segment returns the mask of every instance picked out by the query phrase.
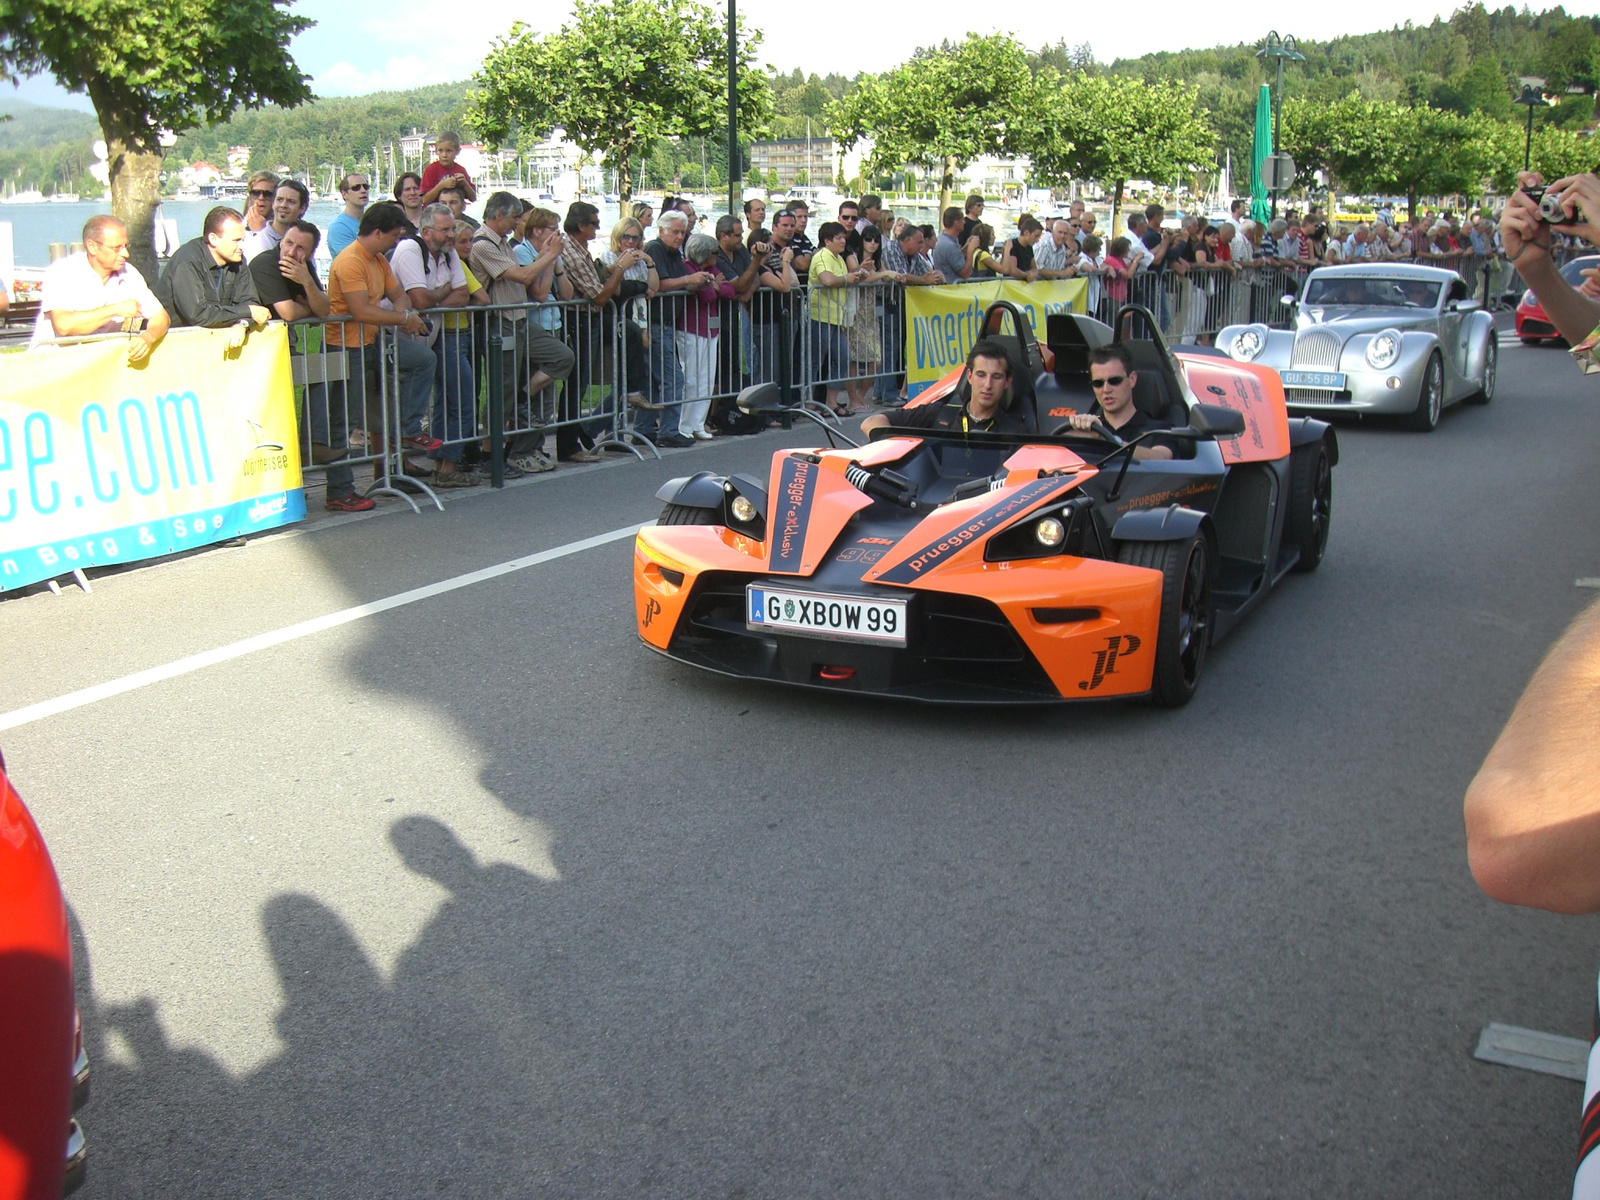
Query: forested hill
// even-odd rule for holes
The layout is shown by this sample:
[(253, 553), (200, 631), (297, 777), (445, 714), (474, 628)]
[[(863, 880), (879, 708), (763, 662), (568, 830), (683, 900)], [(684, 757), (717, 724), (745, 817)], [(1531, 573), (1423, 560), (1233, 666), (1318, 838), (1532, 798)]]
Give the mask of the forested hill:
[[(1523, 115), (1511, 105), (1521, 76), (1541, 76), (1552, 93), (1580, 87), (1587, 94), (1565, 95), (1561, 106), (1538, 111), (1536, 120), (1577, 128), (1589, 123), (1600, 76), (1600, 18), (1569, 16), (1560, 6), (1537, 14), (1508, 7), (1493, 12), (1477, 4), (1433, 23), (1301, 44), (1308, 61), (1285, 67), (1285, 96), (1331, 102), (1358, 90), (1368, 100), (1398, 101), (1516, 121)], [(328, 167), (370, 163), (373, 150), (412, 129), (463, 128), (467, 81), (402, 91), (323, 99), (293, 110), (272, 108), (238, 113), (226, 124), (185, 134), (168, 155), (168, 169), (203, 159), (222, 166), (229, 145), (251, 145), (252, 163), (325, 173)], [(1260, 42), (1097, 63), (1087, 47), (1059, 44), (1030, 55), (1035, 67), (1053, 66), (1062, 73), (1121, 74), (1194, 86), (1217, 134), (1219, 152), (1231, 148), (1236, 165), (1248, 161), (1257, 89), (1269, 76), (1269, 63), (1255, 57)], [(23, 184), (80, 179), (95, 134), (92, 116), (0, 100), (0, 113), (11, 112), (15, 120), (0, 123), (0, 173)], [(824, 112), (852, 86), (845, 76), (795, 72), (772, 76), (775, 136), (804, 136), (808, 119), (815, 134), (826, 137)], [(712, 187), (726, 176), (725, 146), (714, 133), (702, 146), (698, 140), (658, 147), (645, 164), (647, 187), (680, 177), (684, 186), (697, 186), (703, 150)]]
[[(1300, 42), (1306, 63), (1285, 63), (1284, 96), (1330, 103), (1358, 90), (1365, 99), (1426, 105), (1466, 115), (1482, 113), (1504, 121), (1525, 119), (1512, 104), (1524, 76), (1543, 77), (1546, 90), (1563, 95), (1563, 103), (1536, 116), (1568, 128), (1581, 128), (1591, 120), (1600, 73), (1600, 17), (1570, 17), (1561, 6), (1538, 13), (1506, 7), (1494, 12), (1477, 3), (1422, 27), (1408, 23), (1383, 32), (1347, 36), (1326, 42)], [(1232, 148), (1235, 162), (1248, 161), (1259, 84), (1274, 81), (1275, 66), (1256, 56), (1260, 42), (1229, 47), (1154, 54), (1114, 62), (1103, 70), (1158, 81), (1181, 81), (1199, 89), (1199, 104), (1208, 110), (1222, 147)], [(1036, 60), (1067, 71), (1082, 63), (1082, 52), (1059, 44), (1042, 52)], [(1565, 94), (1570, 87), (1584, 88), (1585, 95)], [(1292, 19), (1278, 32), (1292, 32)]]
[(98, 191), (99, 186), (88, 173), (92, 142), (100, 136), (98, 123), (94, 115), (76, 110), (34, 105), (0, 94), (0, 114), (9, 119), (0, 120), (0, 178), (20, 190), (36, 187), (64, 191)]

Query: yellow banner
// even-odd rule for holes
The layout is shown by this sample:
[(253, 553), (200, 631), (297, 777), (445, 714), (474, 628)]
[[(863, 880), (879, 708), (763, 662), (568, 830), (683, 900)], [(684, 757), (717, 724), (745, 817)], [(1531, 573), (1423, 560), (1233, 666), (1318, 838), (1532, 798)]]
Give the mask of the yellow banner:
[(913, 396), (961, 364), (974, 343), (986, 308), (998, 299), (1016, 303), (1040, 339), (1045, 336), (1047, 314), (1058, 312), (1086, 312), (1087, 279), (1054, 280), (1025, 283), (1010, 279), (996, 279), (963, 284), (905, 288), (906, 332), (905, 360), (908, 396)]
[(153, 557), (300, 520), (305, 514), (286, 326), (276, 323), (250, 335), (242, 348), (227, 349), (227, 330), (173, 329), (141, 364), (127, 363), (127, 339), (118, 337), (70, 345), (46, 345), (0, 358), (0, 591), (89, 567)]

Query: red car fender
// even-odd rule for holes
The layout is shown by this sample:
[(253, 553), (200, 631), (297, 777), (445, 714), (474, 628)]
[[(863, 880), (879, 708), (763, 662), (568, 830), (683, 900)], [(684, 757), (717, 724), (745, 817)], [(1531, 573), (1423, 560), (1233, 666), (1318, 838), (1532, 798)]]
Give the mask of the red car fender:
[(60, 1200), (65, 1166), (64, 1150), (70, 1120), (74, 1039), (73, 967), (65, 904), (54, 866), (36, 824), (4, 773), (0, 771), (0, 1082), (0, 1200)]

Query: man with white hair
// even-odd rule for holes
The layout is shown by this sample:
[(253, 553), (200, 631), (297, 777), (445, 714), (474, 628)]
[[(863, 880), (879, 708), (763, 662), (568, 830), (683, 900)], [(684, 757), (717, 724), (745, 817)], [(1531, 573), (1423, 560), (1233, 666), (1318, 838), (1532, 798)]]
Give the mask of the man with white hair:
[(684, 395), (684, 377), (676, 346), (675, 325), (684, 305), (684, 293), (704, 288), (712, 276), (702, 272), (691, 272), (681, 253), (689, 230), (689, 218), (677, 210), (662, 213), (654, 225), (659, 235), (643, 248), (658, 270), (658, 293), (649, 303), (651, 399), (658, 409), (640, 412), (635, 419), (635, 430), (662, 446), (681, 448), (693, 445), (695, 440), (681, 433), (680, 412)]
[(1344, 245), (1344, 257), (1347, 262), (1369, 260), (1375, 257), (1371, 228), (1363, 221), (1357, 225)]
[(1064, 279), (1076, 276), (1081, 257), (1081, 250), (1068, 220), (1058, 218), (1050, 223), (1050, 238), (1041, 240), (1034, 250), (1034, 260), (1040, 279)]
[(1256, 255), (1249, 231), (1251, 227), (1259, 228), (1258, 224), (1249, 218), (1241, 218), (1236, 226), (1235, 231), (1229, 242), (1232, 259), (1235, 263), (1243, 265), (1254, 262)]

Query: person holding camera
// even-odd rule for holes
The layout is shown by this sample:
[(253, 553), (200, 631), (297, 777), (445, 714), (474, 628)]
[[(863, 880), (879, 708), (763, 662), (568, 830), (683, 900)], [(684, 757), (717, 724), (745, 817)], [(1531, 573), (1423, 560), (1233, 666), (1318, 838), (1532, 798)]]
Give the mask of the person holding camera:
[[(1594, 738), (1596, 694), (1600, 694), (1600, 602), (1578, 615), (1538, 668), (1467, 791), (1463, 805), (1469, 863), (1475, 880), (1485, 893), (1502, 902), (1572, 915), (1600, 912), (1600, 743)], [(1508, 262), (1519, 271), (1588, 374), (1600, 370), (1592, 355), (1600, 334), (1600, 303), (1563, 281), (1550, 252), (1554, 235), (1573, 232), (1600, 246), (1600, 228), (1590, 215), (1600, 213), (1600, 178), (1593, 174), (1563, 178), (1543, 188), (1538, 174), (1523, 173), (1501, 216), (1500, 231)], [(1580, 1156), (1574, 1183), (1574, 1197), (1600, 1197), (1600, 1154), (1590, 1153), (1600, 1141), (1600, 1079), (1592, 1068), (1585, 1091)]]

